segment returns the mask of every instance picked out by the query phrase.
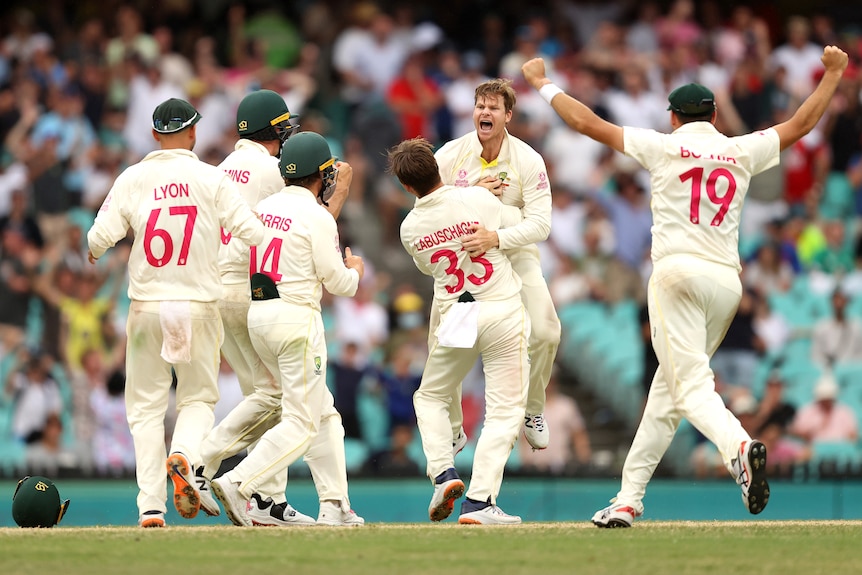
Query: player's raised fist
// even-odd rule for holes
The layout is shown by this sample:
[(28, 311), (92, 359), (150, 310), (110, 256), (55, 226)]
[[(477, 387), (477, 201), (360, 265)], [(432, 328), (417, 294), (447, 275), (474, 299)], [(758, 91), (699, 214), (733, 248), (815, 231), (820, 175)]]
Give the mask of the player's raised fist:
[(827, 71), (837, 71), (842, 72), (848, 67), (848, 54), (836, 46), (829, 45), (825, 47), (821, 60), (824, 66)]
[(338, 161), (334, 164), (338, 171), (337, 176), (337, 185), (342, 185), (349, 186), (351, 182), (353, 169), (347, 162), (342, 161)]
[(344, 263), (347, 268), (358, 270), (360, 281), (364, 274), (364, 263), (363, 259), (359, 256), (353, 255), (351, 250), (349, 247), (345, 247), (345, 254)]
[(522, 65), (522, 73), (526, 81), (537, 90), (545, 84), (549, 82), (546, 77), (544, 60), (541, 58), (533, 58)]

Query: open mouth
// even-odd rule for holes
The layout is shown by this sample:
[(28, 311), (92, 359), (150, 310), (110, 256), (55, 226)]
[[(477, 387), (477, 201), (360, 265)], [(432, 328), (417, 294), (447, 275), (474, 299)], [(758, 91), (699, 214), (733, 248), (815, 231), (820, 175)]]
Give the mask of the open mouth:
[(492, 122), (488, 121), (480, 121), (479, 123), (479, 127), (481, 131), (490, 131), (493, 127), (493, 126)]

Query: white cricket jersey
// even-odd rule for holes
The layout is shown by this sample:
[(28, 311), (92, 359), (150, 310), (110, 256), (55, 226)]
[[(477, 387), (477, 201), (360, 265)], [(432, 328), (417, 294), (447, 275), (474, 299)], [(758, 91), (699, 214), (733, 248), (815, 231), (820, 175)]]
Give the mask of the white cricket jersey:
[(103, 203), (93, 225), (87, 235), (90, 250), (97, 259), (109, 248), (126, 236), (130, 227), (135, 234), (129, 261), (130, 280), (128, 294), (132, 300), (147, 301), (183, 300), (209, 302), (218, 300), (222, 290), (218, 265), (218, 255), (222, 228), (249, 244), (259, 243), (263, 236), (263, 225), (243, 200), (236, 188), (222, 170), (200, 161), (192, 151), (177, 149), (153, 151), (120, 174)]
[[(218, 167), (228, 175), (236, 185), (248, 206), (255, 206), (263, 199), (281, 190), (285, 184), (280, 174), (279, 161), (262, 144), (246, 139), (240, 139), (235, 145), (235, 149)], [(246, 284), (249, 279), (249, 250), (246, 244), (237, 240), (233, 240), (228, 232), (222, 230), (221, 246), (219, 252), (219, 266), (223, 284)]]
[(473, 186), (465, 188), (444, 185), (423, 198), (417, 198), (414, 207), (403, 220), (400, 230), (401, 241), (421, 272), (434, 278), (434, 297), (441, 306), (441, 313), (463, 293), (468, 290), (477, 301), (505, 300), (520, 294), (521, 280), (514, 272), (508, 259), (501, 250), (495, 248), (479, 256), (471, 256), (462, 247), (461, 238), (470, 233), (469, 225), (479, 223), (489, 230), (497, 230), (505, 225), (515, 225), (520, 221), (520, 217), (511, 217), (499, 200), (485, 188)]
[(475, 130), (447, 143), (436, 152), (435, 157), (438, 163), (441, 179), (444, 184), (462, 187), (473, 186), (484, 176), (501, 176), (506, 185), (500, 198), (503, 204), (516, 207), (522, 211), (523, 219), (518, 225), (498, 231), (499, 247), (504, 250), (529, 246), (546, 240), (550, 231), (552, 207), (551, 189), (544, 161), (541, 156), (526, 143), (506, 132), (500, 152), (495, 160), (487, 163), (481, 156), (483, 148)]
[(774, 128), (735, 137), (728, 137), (718, 132), (710, 122), (691, 122), (680, 127), (670, 134), (629, 127), (624, 127), (624, 151), (651, 173), (652, 259), (655, 263), (667, 255), (688, 254), (741, 270), (738, 248), (740, 215), (751, 177), (779, 163), (779, 137)]
[(275, 283), (282, 300), (297, 305), (307, 305), (319, 311), (323, 285), (332, 294), (338, 296), (354, 296), (359, 282), (358, 272), (345, 266), (340, 247), (336, 222), (330, 213), (318, 203), (316, 198), (308, 189), (298, 186), (289, 186), (258, 203), (256, 209), (265, 226), (264, 240), (251, 248), (251, 272), (267, 274)]

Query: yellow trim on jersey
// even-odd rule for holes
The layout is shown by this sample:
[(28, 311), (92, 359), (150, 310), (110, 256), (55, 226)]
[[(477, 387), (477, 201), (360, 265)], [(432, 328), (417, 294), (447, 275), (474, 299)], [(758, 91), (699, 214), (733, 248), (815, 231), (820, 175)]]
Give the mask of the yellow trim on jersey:
[(481, 162), (482, 168), (483, 170), (488, 168), (495, 167), (498, 165), (498, 158), (496, 158), (490, 162), (488, 162), (483, 158), (480, 156), (479, 158)]

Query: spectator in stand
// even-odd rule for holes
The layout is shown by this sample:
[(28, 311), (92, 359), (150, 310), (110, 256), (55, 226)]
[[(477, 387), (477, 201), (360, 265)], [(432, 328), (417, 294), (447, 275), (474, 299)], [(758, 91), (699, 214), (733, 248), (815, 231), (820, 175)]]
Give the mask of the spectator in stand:
[(483, 74), (484, 60), (482, 54), (476, 51), (469, 51), (461, 55), (460, 72), (444, 90), (446, 104), (453, 118), (453, 122), (450, 139), (460, 137), (472, 131), (474, 127), (472, 116), (475, 105), (474, 100), (475, 87), (490, 79)]
[(848, 302), (848, 298), (841, 288), (836, 288), (832, 294), (831, 300), (832, 306), (832, 317), (819, 320), (814, 326), (812, 338), (812, 360), (827, 369), (836, 363), (862, 361), (862, 324), (859, 320), (847, 316), (846, 310)]
[(59, 414), (51, 413), (47, 418), (41, 434), (38, 440), (28, 444), (25, 453), (25, 467), (28, 474), (41, 475), (55, 477), (65, 472), (78, 470), (78, 460), (75, 453), (63, 445), (63, 423)]
[(743, 270), (742, 278), (744, 287), (766, 297), (773, 293), (779, 293), (787, 291), (793, 282), (794, 276), (792, 266), (782, 259), (777, 244), (769, 242), (762, 245), (757, 252), (756, 259), (746, 264)]
[(32, 294), (33, 281), (39, 261), (40, 254), (37, 248), (27, 242), (21, 230), (16, 227), (7, 227), (0, 238), (0, 349), (7, 353), (13, 352), (24, 340), (30, 298)]
[(61, 415), (64, 407), (59, 387), (54, 379), (49, 376), (48, 364), (51, 360), (37, 352), (31, 353), (23, 349), (16, 357), (17, 362), (9, 374), (6, 384), (6, 396), (13, 398), (13, 411), (11, 429), (14, 437), (27, 445), (40, 440), (50, 415)]
[(599, 193), (592, 196), (601, 203), (613, 226), (615, 241), (615, 257), (634, 270), (639, 270), (645, 253), (650, 249), (652, 220), (649, 196), (636, 176), (637, 171), (631, 169), (631, 165), (627, 158), (618, 163), (613, 180), (615, 191), (608, 195)]
[(422, 53), (414, 53), (407, 58), (402, 67), (400, 74), (393, 79), (386, 92), (386, 98), (390, 107), (398, 116), (402, 131), (401, 135), (402, 139), (410, 139), (421, 136), (432, 141), (436, 141), (436, 134), (431, 120), (435, 112), (443, 105), (444, 99), (435, 82), (424, 73)]
[(830, 275), (840, 277), (856, 269), (852, 251), (845, 240), (846, 231), (844, 222), (840, 220), (826, 220), (822, 227), (825, 240), (825, 244), (815, 251), (810, 263), (810, 269)]
[(413, 395), (419, 387), (422, 376), (421, 371), (415, 373), (413, 357), (414, 351), (410, 345), (404, 343), (401, 347), (394, 349), (385, 366), (377, 375), (377, 379), (379, 387), (385, 396), (385, 400), (389, 414), (390, 430), (400, 426), (406, 426), (411, 428), (416, 426), (416, 415), (413, 403)]
[(813, 443), (820, 441), (835, 442), (844, 441), (854, 443), (858, 440), (858, 419), (852, 408), (838, 401), (839, 387), (831, 373), (826, 372), (818, 381), (813, 390), (813, 401), (801, 407), (797, 412), (790, 427), (791, 433), (806, 442), (809, 446)]
[(575, 400), (569, 395), (559, 390), (559, 369), (556, 364), (546, 390), (546, 401), (545, 412), (552, 439), (547, 448), (543, 450), (532, 449), (523, 437), (519, 438), (519, 450), (522, 466), (526, 470), (555, 474), (576, 471), (589, 466), (592, 458), (592, 451), (589, 434), (583, 417)]
[(133, 473), (135, 468), (134, 444), (127, 421), (124, 397), (125, 377), (121, 371), (114, 371), (107, 379), (104, 385), (94, 385), (90, 397), (90, 405), (94, 418), (93, 424), (92, 449), (95, 468), (102, 475), (118, 476)]
[(375, 299), (378, 294), (373, 272), (369, 266), (364, 280), (360, 283), (355, 296), (351, 298), (339, 297), (334, 299), (333, 308), (335, 323), (335, 339), (339, 344), (343, 345), (347, 342), (359, 343), (356, 367), (364, 368), (377, 359), (375, 355), (389, 335), (387, 310), (379, 303)]
[(399, 424), (392, 429), (390, 435), (390, 444), (388, 449), (374, 454), (369, 458), (364, 467), (364, 472), (385, 477), (417, 477), (422, 475), (419, 465), (410, 456), (408, 448), (412, 442), (415, 434), (415, 426)]
[(134, 54), (148, 61), (155, 61), (159, 54), (159, 46), (156, 40), (143, 30), (143, 19), (138, 9), (130, 5), (121, 5), (117, 11), (115, 20), (117, 35), (110, 39), (105, 50), (105, 59), (111, 78), (109, 87), (108, 98), (111, 105), (123, 107), (129, 103), (129, 89), (128, 78), (125, 68), (129, 58)]
[(619, 81), (620, 89), (610, 91), (606, 96), (604, 102), (607, 107), (611, 119), (615, 124), (664, 131), (669, 131), (668, 117), (664, 100), (650, 89), (646, 72), (642, 66), (636, 61), (630, 61), (619, 73)]
[(796, 15), (789, 18), (786, 26), (787, 42), (774, 50), (770, 57), (772, 69), (782, 66), (788, 74), (788, 87), (792, 95), (801, 101), (814, 91), (815, 84), (815, 73), (821, 70), (821, 63), (822, 47), (810, 41), (810, 22), (806, 17)]
[(369, 370), (360, 364), (359, 347), (355, 341), (342, 342), (340, 355), (333, 359), (330, 366), (335, 407), (341, 416), (346, 438), (363, 439), (362, 429), (358, 411), (358, 397), (362, 392), (362, 383)]
[(736, 315), (731, 322), (724, 339), (712, 357), (710, 363), (713, 370), (719, 374), (722, 379), (732, 385), (744, 387), (751, 391), (753, 385), (758, 363), (759, 356), (764, 350), (763, 343), (756, 334), (753, 327), (756, 311), (756, 297), (749, 289), (744, 289), (739, 304)]

